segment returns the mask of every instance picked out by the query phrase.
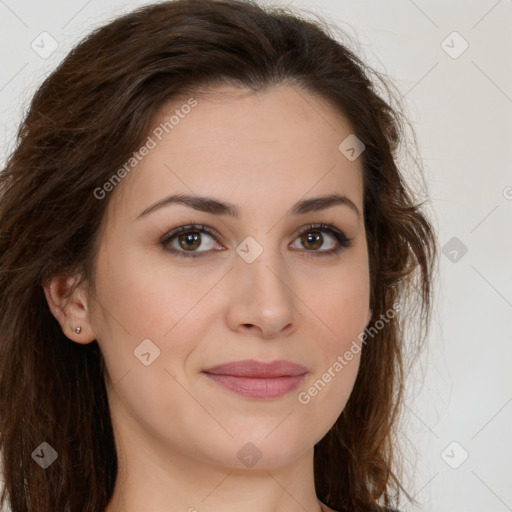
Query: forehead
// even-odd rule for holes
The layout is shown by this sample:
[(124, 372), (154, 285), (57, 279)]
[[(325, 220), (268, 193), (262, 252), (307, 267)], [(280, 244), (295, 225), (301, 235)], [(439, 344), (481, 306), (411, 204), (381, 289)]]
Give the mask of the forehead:
[(340, 143), (352, 133), (350, 125), (341, 113), (324, 99), (293, 86), (281, 85), (256, 93), (227, 86), (195, 96), (182, 96), (167, 103), (155, 114), (146, 144), (151, 147), (118, 187), (115, 203), (119, 206), (120, 200), (127, 215), (132, 218), (154, 201), (172, 193), (190, 193), (217, 197), (240, 205), (242, 213), (261, 208), (262, 200), (267, 204), (274, 203), (291, 204), (303, 197), (336, 192), (348, 195), (362, 212), (362, 169), (360, 159), (350, 161), (339, 150)]

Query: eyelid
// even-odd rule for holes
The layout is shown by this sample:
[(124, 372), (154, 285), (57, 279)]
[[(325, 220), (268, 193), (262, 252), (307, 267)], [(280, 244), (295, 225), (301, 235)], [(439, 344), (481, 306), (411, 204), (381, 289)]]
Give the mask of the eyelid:
[(338, 245), (335, 249), (327, 250), (316, 250), (318, 251), (304, 249), (300, 250), (307, 257), (323, 257), (334, 256), (341, 252), (344, 249), (351, 247), (353, 244), (353, 238), (347, 237), (343, 231), (332, 224), (320, 223), (311, 223), (299, 228), (296, 232), (294, 240), (302, 234), (311, 231), (321, 231), (326, 232), (337, 241)]
[[(310, 250), (304, 249), (298, 251), (304, 253), (307, 257), (330, 256), (338, 254), (340, 251), (353, 245), (353, 239), (346, 236), (344, 232), (332, 224), (318, 223), (310, 223), (300, 227), (294, 232), (292, 244), (301, 234), (310, 231), (321, 231), (326, 232), (336, 240), (338, 244), (335, 249), (325, 250)], [(200, 251), (188, 251), (172, 249), (166, 247), (175, 237), (182, 233), (191, 231), (204, 232), (209, 235), (219, 244), (218, 239), (223, 237), (214, 229), (203, 224), (196, 224), (190, 221), (190, 224), (180, 226), (173, 229), (166, 233), (160, 240), (160, 244), (166, 251), (183, 257), (198, 258), (206, 256), (212, 252), (212, 250)]]
[[(210, 236), (218, 243), (218, 238), (222, 238), (220, 234), (213, 228), (202, 224), (195, 224), (192, 222), (189, 224), (180, 226), (173, 229), (166, 233), (161, 239), (159, 243), (165, 248), (175, 237), (182, 233), (191, 231), (206, 232)], [(206, 254), (212, 251), (191, 251), (193, 252), (181, 251), (167, 248), (166, 250), (174, 254), (179, 254), (185, 257), (201, 257), (202, 253)]]

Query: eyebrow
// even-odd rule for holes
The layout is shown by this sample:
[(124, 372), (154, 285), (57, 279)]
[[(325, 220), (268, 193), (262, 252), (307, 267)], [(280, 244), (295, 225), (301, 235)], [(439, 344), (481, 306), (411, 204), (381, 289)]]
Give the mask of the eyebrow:
[[(219, 215), (228, 215), (239, 220), (241, 216), (241, 209), (234, 204), (209, 197), (186, 194), (175, 194), (166, 197), (149, 206), (138, 215), (135, 220), (142, 218), (155, 211), (167, 206), (174, 204), (181, 204), (199, 211)], [(348, 197), (338, 194), (331, 194), (329, 195), (310, 198), (299, 201), (293, 205), (286, 215), (299, 215), (324, 210), (339, 205), (345, 206), (349, 208), (360, 217), (361, 213), (355, 204)]]

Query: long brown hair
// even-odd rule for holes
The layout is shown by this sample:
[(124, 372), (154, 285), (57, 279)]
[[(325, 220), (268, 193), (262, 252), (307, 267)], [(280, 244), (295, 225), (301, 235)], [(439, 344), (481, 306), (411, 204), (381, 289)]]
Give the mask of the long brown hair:
[[(154, 115), (163, 104), (177, 95), (200, 93), (212, 86), (228, 83), (257, 92), (283, 82), (325, 98), (347, 118), (355, 135), (363, 142), (364, 219), (368, 242), (373, 319), (388, 318), (362, 351), (359, 371), (351, 396), (335, 424), (315, 447), (314, 470), (318, 498), (334, 509), (353, 511), (379, 510), (381, 506), (397, 506), (402, 492), (394, 427), (401, 408), (405, 373), (404, 356), (406, 320), (419, 327), (406, 343), (417, 351), (427, 336), (431, 308), (436, 242), (433, 228), (405, 180), (396, 158), (405, 136), (406, 122), (381, 75), (366, 65), (320, 21), (314, 21), (283, 7), (262, 7), (253, 2), (235, 0), (176, 0), (142, 7), (98, 28), (78, 44), (38, 89), (18, 130), (16, 146), (0, 176), (0, 440), (5, 486), (0, 505), (8, 500), (13, 512), (103, 512), (112, 495), (117, 472), (117, 459), (104, 379), (104, 362), (97, 341), (84, 345), (71, 342), (62, 331), (44, 299), (43, 285), (58, 274), (91, 279), (100, 223), (110, 197), (100, 200), (94, 194), (147, 138)], [(31, 454), (45, 441), (59, 453), (56, 461), (43, 471)], [(402, 304), (401, 313), (388, 315), (396, 303)], [(407, 302), (413, 304), (409, 313), (404, 313)]]

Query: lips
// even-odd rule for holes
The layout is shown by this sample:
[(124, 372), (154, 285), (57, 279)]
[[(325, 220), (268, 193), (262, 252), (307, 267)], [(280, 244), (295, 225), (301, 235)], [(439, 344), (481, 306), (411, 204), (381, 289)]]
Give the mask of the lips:
[(280, 360), (268, 363), (251, 360), (242, 360), (211, 367), (203, 371), (206, 376), (224, 388), (230, 391), (248, 398), (265, 399), (279, 398), (291, 392), (299, 386), (308, 371), (306, 367), (287, 361)]
[(240, 377), (261, 378), (271, 378), (295, 376), (299, 376), (304, 374), (308, 371), (306, 367), (288, 361), (280, 360), (267, 363), (253, 360), (242, 360), (240, 361), (235, 361), (219, 365), (203, 370), (204, 373), (219, 375), (227, 375)]

